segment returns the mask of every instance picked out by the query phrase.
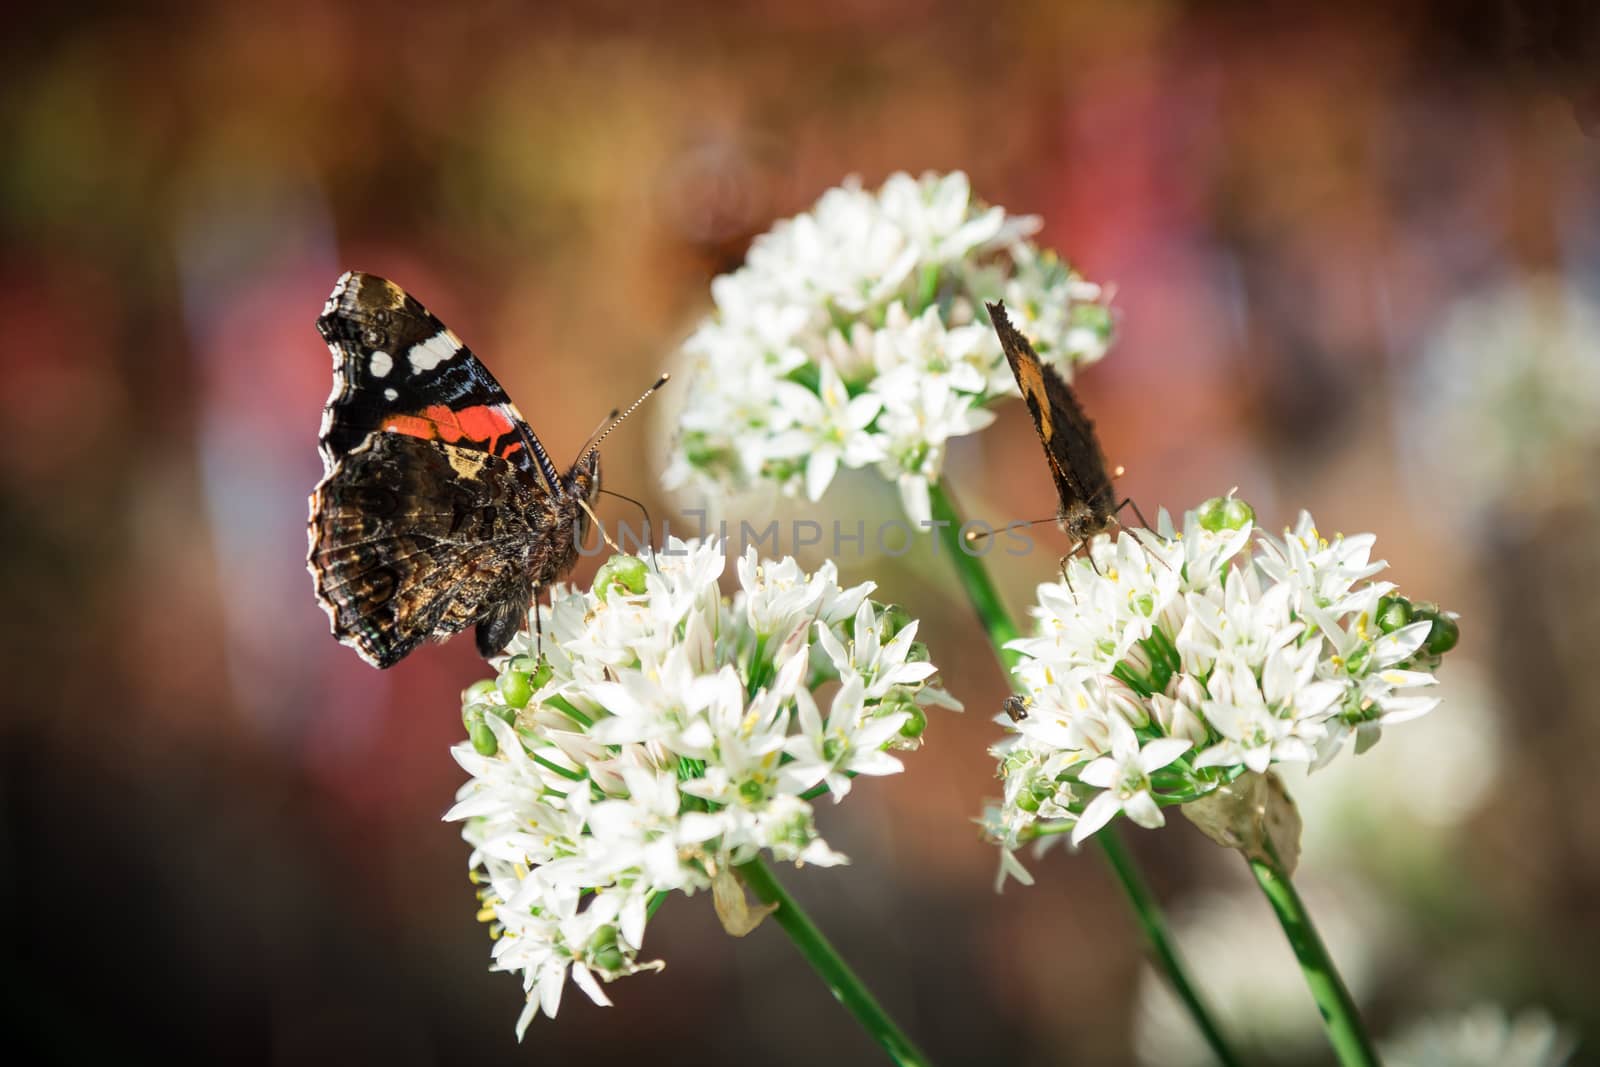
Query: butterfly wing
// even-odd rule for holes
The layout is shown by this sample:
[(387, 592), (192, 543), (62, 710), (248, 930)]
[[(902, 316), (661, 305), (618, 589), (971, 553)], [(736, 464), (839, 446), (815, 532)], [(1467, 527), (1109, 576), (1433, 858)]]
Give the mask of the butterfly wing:
[(487, 657), (501, 650), (524, 621), (535, 583), (563, 574), (576, 559), (568, 534), (578, 508), (536, 436), (493, 376), (453, 332), (396, 284), (373, 275), (349, 271), (339, 279), (316, 325), (333, 354), (333, 389), (325, 410), (319, 443), (326, 473), (311, 497), (308, 565), (335, 635), (379, 668), (393, 665), (425, 639), (448, 637), (477, 621), (479, 650)]
[[(318, 599), (330, 618), (333, 634), (378, 668), (391, 667), (426, 639), (448, 637), (480, 621), (480, 651), (497, 653), (521, 624), (533, 594), (526, 556), (537, 535), (527, 521), (533, 499), (511, 462), (489, 453), (400, 433), (374, 433), (340, 460), (312, 497), (309, 562)], [(499, 641), (490, 649), (482, 649), (487, 640)]]
[(1003, 305), (998, 302), (987, 304), (992, 322), (1040, 437), (1058, 494), (1062, 518), (1083, 516), (1078, 533), (1088, 537), (1109, 527), (1114, 510), (1114, 489), (1094, 426), (1078, 402), (1072, 389), (1053, 368), (1041, 362), (1028, 340), (1011, 324)]
[(326, 409), (319, 442), (326, 473), (374, 432), (389, 431), (490, 453), (509, 462), (528, 486), (556, 490), (560, 483), (556, 471), (536, 436), (490, 372), (458, 337), (420, 303), (394, 283), (374, 275), (351, 271), (339, 278), (316, 325), (333, 354), (334, 384)]

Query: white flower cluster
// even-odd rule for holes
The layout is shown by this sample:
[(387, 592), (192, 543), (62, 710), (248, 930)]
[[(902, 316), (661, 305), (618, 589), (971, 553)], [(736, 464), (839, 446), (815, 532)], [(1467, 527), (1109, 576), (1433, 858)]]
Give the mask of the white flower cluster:
[[(528, 1003), (517, 1024), (519, 1038), (536, 1014), (555, 1015), (568, 974), (596, 1003), (609, 1003), (598, 983), (661, 964), (638, 962), (647, 917), (666, 893), (709, 888), (764, 850), (780, 860), (827, 865), (846, 861), (818, 836), (809, 799), (827, 790), (836, 802), (850, 791), (853, 776), (896, 774), (903, 766), (888, 750), (917, 747), (928, 706), (960, 707), (929, 678), (936, 672), (903, 610), (870, 601), (871, 582), (843, 590), (831, 561), (809, 575), (791, 559), (760, 563), (752, 550), (737, 565), (740, 590), (730, 601), (717, 588), (725, 566), (722, 544), (672, 541), (650, 561), (618, 555), (602, 567), (591, 592), (556, 586), (550, 608), (541, 608), (544, 660), (536, 664), (525, 637), (514, 643), (497, 679), (478, 683), (462, 694), (469, 739), (453, 752), (470, 777), (446, 819), (462, 820), (486, 921), (492, 922), (494, 969), (522, 972)], [(825, 684), (832, 691), (824, 713), (816, 691)]]
[(1420, 481), (1439, 505), (1463, 514), (1466, 529), (1493, 530), (1482, 512), (1513, 508), (1520, 514), (1581, 500), (1593, 506), (1600, 499), (1592, 469), (1600, 438), (1600, 310), (1592, 288), (1534, 276), (1463, 297), (1448, 308), (1424, 341), (1409, 391), (1398, 399), (1407, 415), (1399, 424), (1421, 460)]
[(1100, 359), (1110, 341), (1111, 317), (1100, 289), (1024, 239), (1040, 225), (1034, 216), (1012, 216), (974, 200), (965, 174), (894, 175), (875, 193), (852, 181), (825, 194), (811, 211), (783, 221), (754, 241), (743, 268), (713, 281), (716, 310), (682, 346), (693, 374), (665, 482), (670, 489), (690, 485), (725, 493), (766, 487), (818, 501), (840, 468), (875, 466), (899, 486), (905, 510), (913, 522), (929, 520), (928, 485), (940, 476), (948, 439), (981, 430), (995, 417), (984, 405), (1019, 392), (982, 305), (1002, 299), (1043, 358), (1070, 379), (1074, 365)]
[(1280, 539), (1260, 536), (1252, 548), (1253, 514), (1244, 501), (1214, 498), (1186, 515), (1179, 534), (1163, 510), (1156, 531), (1136, 530), (1094, 540), (1086, 556), (1071, 561), (1063, 581), (1039, 586), (1038, 635), (1011, 643), (1025, 657), (1015, 671), (1025, 696), (1008, 701), (1010, 735), (994, 748), (1006, 784), (1003, 805), (985, 816), (986, 831), (1003, 847), (1001, 873), (1028, 879), (1012, 852), (1023, 843), (1069, 832), (1075, 845), (1122, 813), (1144, 827), (1163, 825), (1162, 806), (1195, 800), (1247, 772), (1263, 773), (1276, 762), (1324, 765), (1354, 736), (1358, 753), (1376, 742), (1383, 726), (1422, 716), (1438, 701), (1416, 691), (1437, 681), (1432, 671), (1459, 633), (1451, 616), (1392, 594), (1393, 585), (1371, 580), (1385, 565), (1371, 562), (1372, 534), (1324, 540), (1307, 513)]

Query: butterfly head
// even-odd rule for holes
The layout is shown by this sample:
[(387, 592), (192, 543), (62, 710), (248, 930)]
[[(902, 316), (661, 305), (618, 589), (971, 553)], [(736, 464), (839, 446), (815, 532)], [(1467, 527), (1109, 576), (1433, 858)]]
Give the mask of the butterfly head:
[(1109, 530), (1117, 523), (1109, 507), (1098, 501), (1092, 502), (1076, 498), (1065, 503), (1058, 516), (1061, 527), (1076, 544), (1084, 543)]
[[(599, 448), (592, 446), (581, 455), (566, 476), (566, 489), (571, 499), (589, 504), (592, 508), (601, 492), (601, 470)], [(579, 509), (579, 539), (587, 535), (591, 517), (587, 510)]]

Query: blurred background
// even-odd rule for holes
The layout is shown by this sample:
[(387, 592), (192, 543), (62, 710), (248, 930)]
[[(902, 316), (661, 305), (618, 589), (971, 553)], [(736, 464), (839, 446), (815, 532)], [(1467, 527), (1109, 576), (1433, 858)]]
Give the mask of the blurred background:
[[(738, 265), (751, 237), (853, 173), (873, 187), (894, 170), (966, 169), (979, 197), (1045, 219), (1041, 241), (1117, 291), (1121, 340), (1079, 386), (1142, 509), (1182, 509), (1236, 485), (1270, 527), (1310, 507), (1323, 530), (1373, 531), (1405, 592), (1461, 612), (1463, 643), (1444, 665), (1444, 706), (1297, 789), (1309, 827), (1300, 880), (1377, 1034), (1483, 1003), (1544, 1011), (1576, 1035), (1600, 1033), (1599, 681), (1588, 642), (1600, 636), (1600, 46), (1588, 3), (1345, 4), (1322, 14), (1230, 3), (967, 4), (813, 0), (804, 4), (198, 4), (37, 6), (9, 20), (0, 111), (0, 311), (7, 448), (0, 450), (6, 711), (0, 729), (0, 880), (7, 1045), (36, 1062), (139, 1062), (184, 1053), (259, 1063), (626, 1062), (642, 1056), (707, 1063), (876, 1063), (876, 1054), (775, 928), (726, 938), (705, 896), (668, 902), (645, 947), (668, 971), (613, 984), (608, 1010), (574, 992), (517, 1047), (518, 981), (491, 972), (456, 828), (439, 822), (463, 776), (446, 751), (460, 737), (457, 692), (486, 672), (465, 638), (377, 673), (331, 639), (304, 569), (306, 496), (321, 474), (315, 439), (331, 371), (313, 322), (337, 274), (353, 267), (394, 277), (483, 356), (558, 458), (574, 454), (599, 417), (645, 387), (709, 305), (709, 279)], [(916, 553), (847, 567), (911, 610), (967, 715), (937, 717), (904, 776), (874, 781), (820, 821), (853, 867), (785, 877), (910, 1032), (941, 1062), (1205, 1063), (1142, 961), (1138, 935), (1098, 855), (1054, 852), (1033, 867), (1040, 884), (992, 892), (996, 856), (971, 823), (991, 795), (1002, 679), (946, 570)], [(1242, 864), (1181, 821), (1131, 837), (1203, 980), (1262, 1063), (1327, 1063), (1316, 1013)], [(969, 514), (1045, 516), (1055, 507), (1030, 424), (1017, 404), (988, 432), (958, 441), (949, 470)], [(655, 488), (672, 415), (667, 396), (607, 442), (606, 483), (669, 517), (681, 506)], [(888, 489), (844, 481), (820, 507), (892, 515)], [(1002, 583), (1019, 612), (1047, 574), (996, 553)]]

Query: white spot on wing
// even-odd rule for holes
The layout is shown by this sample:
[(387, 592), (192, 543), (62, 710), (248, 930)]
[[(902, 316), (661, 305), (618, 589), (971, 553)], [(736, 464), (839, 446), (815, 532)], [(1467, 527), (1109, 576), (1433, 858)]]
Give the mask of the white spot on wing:
[(398, 399), (398, 392), (392, 388), (386, 388), (384, 391), (385, 398), (391, 402)]
[(412, 346), (406, 356), (414, 374), (430, 371), (440, 364), (453, 358), (460, 348), (460, 343), (450, 331), (445, 329), (424, 341)]
[(369, 371), (374, 377), (383, 378), (392, 370), (393, 360), (389, 353), (380, 350), (372, 353), (369, 360)]

